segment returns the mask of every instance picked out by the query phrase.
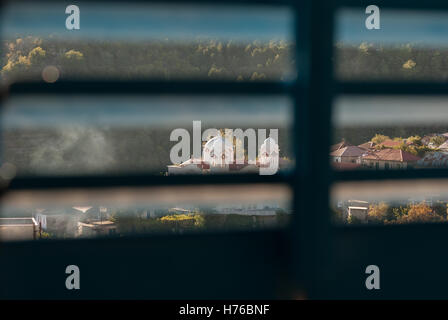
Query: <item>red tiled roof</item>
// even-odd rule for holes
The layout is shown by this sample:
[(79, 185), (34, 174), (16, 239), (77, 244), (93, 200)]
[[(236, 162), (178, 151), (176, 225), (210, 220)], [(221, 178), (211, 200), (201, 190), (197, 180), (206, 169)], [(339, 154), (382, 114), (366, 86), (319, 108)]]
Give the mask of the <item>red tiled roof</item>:
[(387, 140), (386, 140), (378, 145), (388, 148), (398, 147), (400, 146), (402, 142), (400, 141), (389, 140), (391, 139)]
[(365, 150), (356, 146), (347, 146), (347, 147), (340, 149), (337, 150), (330, 153), (330, 156), (337, 157), (356, 157), (360, 156), (365, 153)]
[(364, 157), (363, 159), (370, 160), (378, 160), (391, 161), (408, 162), (412, 162), (420, 160), (421, 158), (414, 155), (410, 153), (403, 151), (399, 149), (384, 149), (378, 151), (372, 152)]

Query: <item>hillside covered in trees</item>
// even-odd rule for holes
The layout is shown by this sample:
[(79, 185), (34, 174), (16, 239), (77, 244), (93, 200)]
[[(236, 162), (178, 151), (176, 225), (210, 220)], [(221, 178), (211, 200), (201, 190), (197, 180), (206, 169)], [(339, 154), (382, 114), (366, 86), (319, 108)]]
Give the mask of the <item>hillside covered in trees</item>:
[(54, 66), (59, 70), (60, 79), (95, 78), (118, 79), (124, 80), (148, 78), (173, 79), (217, 79), (250, 81), (259, 80), (289, 80), (292, 76), (294, 62), (291, 56), (291, 45), (281, 41), (243, 43), (230, 41), (224, 42), (213, 40), (200, 40), (183, 43), (166, 40), (152, 41), (147, 43), (114, 41), (67, 41), (48, 38), (44, 39), (28, 37), (3, 42), (3, 61), (1, 69), (1, 74), (4, 80), (9, 82), (19, 79), (40, 80), (42, 72), (46, 66)]
[[(5, 82), (17, 79), (40, 80), (45, 66), (55, 66), (59, 71), (61, 79), (92, 78), (133, 79), (150, 78), (173, 79), (220, 79), (245, 81), (264, 80), (277, 80), (286, 81), (295, 78), (294, 44), (274, 40), (267, 42), (255, 41), (247, 42), (222, 41), (211, 39), (195, 40), (184, 42), (165, 40), (155, 40), (147, 42), (109, 41), (71, 41), (50, 37), (44, 38), (27, 37), (2, 41), (1, 76)], [(376, 80), (380, 79), (399, 80), (431, 80), (444, 81), (448, 79), (448, 48), (428, 48), (409, 45), (386, 46), (378, 44), (361, 43), (357, 45), (335, 44), (335, 73), (337, 77), (347, 80)]]
[(408, 80), (431, 81), (448, 81), (448, 48), (433, 48), (409, 45), (385, 46), (377, 44), (362, 43), (358, 45), (349, 45), (340, 43), (336, 45), (335, 73), (340, 79), (347, 80)]
[[(2, 41), (0, 72), (1, 81), (5, 84), (20, 80), (49, 81), (80, 79), (117, 79), (124, 80), (149, 78), (156, 79), (220, 79), (238, 81), (287, 81), (295, 77), (294, 44), (283, 41), (255, 42), (250, 43), (201, 39), (183, 43), (167, 40), (160, 40), (148, 42), (88, 41), (64, 41), (50, 36), (46, 38), (26, 37)], [(86, 130), (79, 128), (64, 133), (54, 129), (21, 129), (4, 132), (3, 137), (5, 147), (3, 160), (16, 164), (20, 171), (31, 173), (37, 168), (49, 170), (81, 170), (90, 172), (126, 170), (132, 168), (137, 171), (150, 168), (162, 172), (170, 162), (169, 151), (173, 144), (169, 139), (169, 130), (162, 132), (150, 127), (140, 128), (97, 128)], [(335, 72), (339, 78), (347, 80), (403, 79), (408, 80), (430, 80), (445, 81), (448, 77), (448, 49), (436, 49), (407, 46), (386, 47), (361, 42), (359, 45), (335, 45)], [(378, 133), (394, 137), (423, 136), (431, 132), (447, 132), (448, 128), (422, 127), (409, 128), (391, 127), (354, 127), (335, 128), (333, 136), (335, 143), (343, 138), (353, 144), (364, 143)], [(288, 128), (279, 128), (279, 143), (282, 157), (293, 158)]]

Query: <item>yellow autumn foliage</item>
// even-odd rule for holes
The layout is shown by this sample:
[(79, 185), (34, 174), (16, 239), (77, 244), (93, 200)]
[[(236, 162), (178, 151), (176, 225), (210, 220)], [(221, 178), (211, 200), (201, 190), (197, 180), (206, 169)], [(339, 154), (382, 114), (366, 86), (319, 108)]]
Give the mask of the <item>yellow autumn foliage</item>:
[(75, 50), (68, 50), (64, 55), (67, 59), (82, 60), (84, 56), (83, 53), (80, 52)]
[(404, 69), (412, 69), (416, 66), (416, 62), (411, 59), (410, 59), (404, 63), (403, 66)]

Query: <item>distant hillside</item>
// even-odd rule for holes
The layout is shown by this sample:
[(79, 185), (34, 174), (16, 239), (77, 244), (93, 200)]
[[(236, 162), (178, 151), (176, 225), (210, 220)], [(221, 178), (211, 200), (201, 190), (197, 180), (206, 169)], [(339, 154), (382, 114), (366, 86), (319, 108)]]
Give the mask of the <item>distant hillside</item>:
[(410, 45), (398, 46), (385, 46), (362, 43), (358, 46), (352, 45), (340, 45), (336, 46), (336, 57), (335, 72), (338, 77), (345, 80), (403, 80), (448, 81), (448, 49), (414, 47)]
[(41, 39), (28, 37), (26, 38), (3, 42), (3, 62), (1, 68), (1, 74), (6, 81), (12, 81), (16, 79), (27, 79), (40, 80), (42, 71), (47, 65), (55, 66), (60, 71), (60, 79), (93, 78), (128, 79), (152, 78), (171, 79), (218, 79), (251, 81), (258, 80), (287, 80), (293, 77), (294, 64), (291, 55), (291, 46), (281, 41), (261, 44), (255, 41), (247, 44), (206, 40), (181, 43), (172, 41), (130, 42), (98, 41), (68, 41), (52, 39)]

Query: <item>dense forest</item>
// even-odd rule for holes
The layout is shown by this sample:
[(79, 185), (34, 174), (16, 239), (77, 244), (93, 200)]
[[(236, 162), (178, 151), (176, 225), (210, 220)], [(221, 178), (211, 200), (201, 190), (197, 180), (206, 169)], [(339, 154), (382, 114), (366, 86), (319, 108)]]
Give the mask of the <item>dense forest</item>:
[[(175, 79), (219, 79), (248, 81), (261, 80), (282, 80), (286, 81), (295, 77), (294, 45), (283, 41), (260, 42), (256, 41), (248, 43), (228, 41), (208, 40), (194, 40), (187, 42), (164, 40), (146, 42), (112, 41), (68, 41), (51, 37), (45, 38), (27, 37), (2, 41), (2, 53), (1, 76), (4, 81), (13, 81), (17, 79), (29, 79), (38, 80), (42, 78), (42, 71), (48, 66), (55, 66), (60, 74), (60, 79), (89, 78), (129, 79), (150, 78)], [(409, 45), (386, 46), (377, 44), (361, 43), (359, 45), (335, 44), (335, 75), (341, 79), (364, 80), (387, 79), (394, 80), (429, 80), (446, 81), (448, 77), (448, 48), (428, 48)]]
[(351, 45), (337, 44), (335, 48), (336, 57), (335, 62), (335, 73), (340, 79), (347, 80), (408, 80), (431, 81), (444, 81), (448, 80), (448, 48), (432, 48), (408, 45), (387, 46), (377, 45), (366, 43), (362, 43), (358, 45)]
[(41, 79), (42, 72), (46, 66), (52, 66), (58, 68), (60, 75), (60, 79), (93, 78), (118, 79), (122, 80), (148, 78), (175, 79), (218, 79), (250, 81), (259, 80), (287, 80), (292, 77), (293, 63), (291, 56), (291, 46), (282, 41), (278, 42), (260, 43), (256, 41), (247, 44), (237, 43), (230, 41), (225, 43), (214, 40), (195, 41), (183, 43), (172, 41), (131, 42), (95, 41), (67, 41), (48, 38), (44, 39), (29, 37), (3, 42), (3, 48), (5, 53), (1, 73), (4, 80), (10, 82), (18, 79), (37, 80)]

